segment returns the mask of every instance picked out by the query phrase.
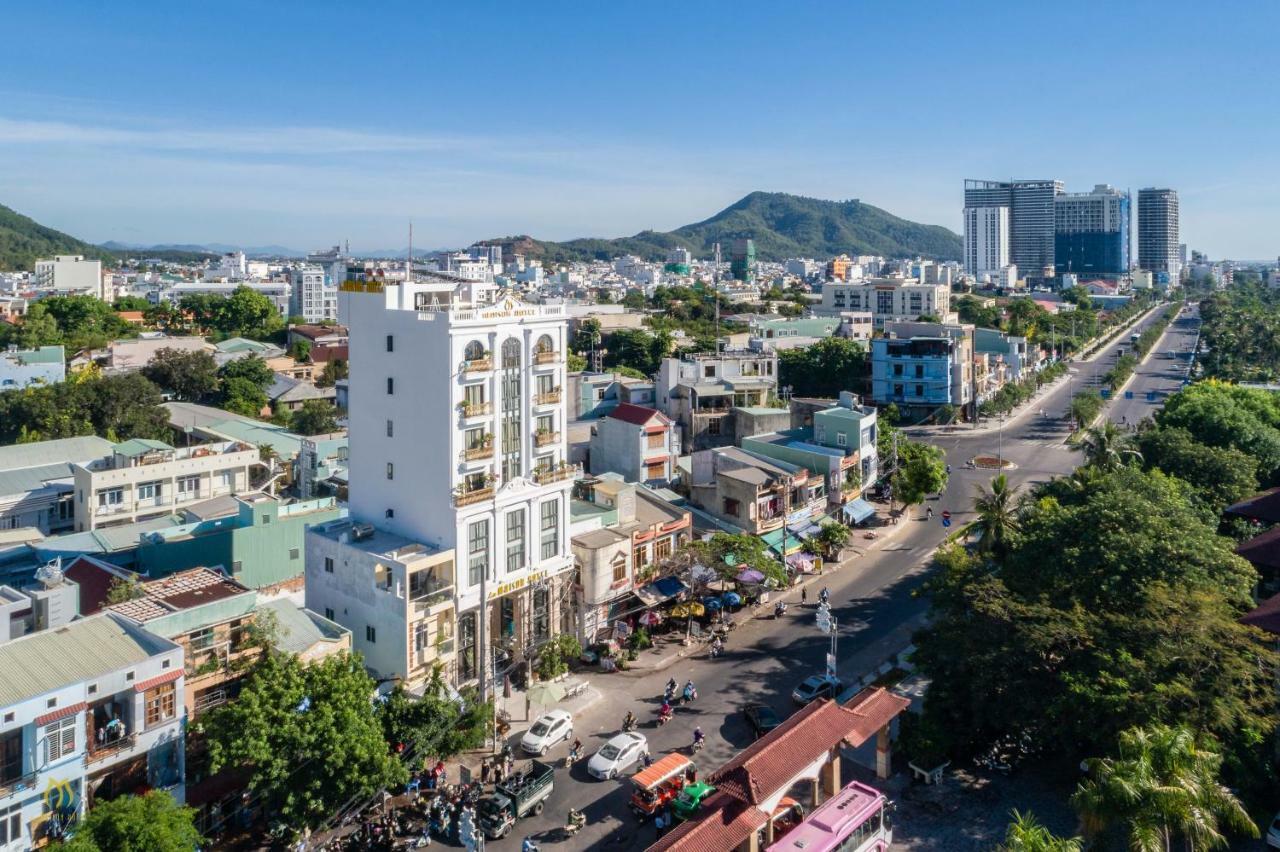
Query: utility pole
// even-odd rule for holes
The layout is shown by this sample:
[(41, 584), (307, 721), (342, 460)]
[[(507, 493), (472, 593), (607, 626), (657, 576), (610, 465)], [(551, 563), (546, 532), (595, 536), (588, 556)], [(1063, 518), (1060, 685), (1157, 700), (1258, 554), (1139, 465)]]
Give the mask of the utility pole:
[(720, 353), (720, 315), (719, 292), (718, 284), (721, 259), (721, 247), (719, 242), (714, 243), (714, 264), (712, 278), (712, 283), (715, 317), (715, 349), (716, 353)]

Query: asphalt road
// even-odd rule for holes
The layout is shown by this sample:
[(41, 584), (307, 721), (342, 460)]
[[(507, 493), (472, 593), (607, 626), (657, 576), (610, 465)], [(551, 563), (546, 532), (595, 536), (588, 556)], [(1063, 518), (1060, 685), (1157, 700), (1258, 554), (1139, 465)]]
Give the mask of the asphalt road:
[[(924, 580), (931, 554), (949, 531), (941, 528), (941, 510), (950, 509), (956, 526), (970, 518), (974, 488), (989, 481), (992, 472), (965, 469), (965, 461), (979, 454), (1000, 454), (1018, 466), (1007, 475), (1015, 485), (1024, 486), (1072, 471), (1079, 458), (1063, 443), (1072, 429), (1064, 416), (1072, 394), (1110, 369), (1116, 346), (1112, 344), (1091, 361), (1077, 363), (1071, 381), (1058, 384), (1001, 427), (981, 423), (977, 431), (960, 426), (949, 432), (932, 431), (927, 439), (944, 448), (954, 472), (946, 492), (928, 503), (936, 511), (933, 520), (924, 520), (924, 507), (917, 507), (891, 540), (848, 561), (827, 579), (833, 611), (839, 622), (838, 669), (846, 681), (862, 676), (906, 646), (927, 615), (927, 601), (911, 595)], [(575, 732), (588, 756), (619, 730), (627, 709), (636, 712), (654, 758), (678, 748), (688, 753), (694, 727), (701, 725), (709, 744), (695, 759), (701, 767), (715, 768), (753, 740), (740, 710), (748, 702), (770, 703), (783, 717), (793, 710), (789, 691), (808, 674), (821, 672), (831, 642), (815, 628), (812, 606), (801, 608), (793, 591), (791, 610), (782, 620), (758, 619), (733, 631), (722, 658), (711, 661), (703, 650), (661, 672), (596, 675), (590, 678), (605, 696), (575, 720)], [(628, 774), (604, 783), (587, 775), (585, 758), (567, 770), (558, 768), (555, 789), (542, 816), (520, 821), (509, 838), (488, 843), (486, 849), (518, 850), (521, 838), (532, 835), (545, 849), (642, 849), (656, 837), (651, 824), (638, 824), (627, 807), (632, 788)], [(1133, 423), (1152, 412), (1162, 399), (1146, 400), (1146, 391), (1175, 391), (1180, 380), (1164, 354), (1184, 350), (1194, 338), (1198, 319), (1183, 319), (1164, 335), (1132, 381), (1133, 400), (1117, 400), (1107, 414)], [(695, 705), (677, 710), (674, 722), (658, 729), (655, 716), (667, 678), (693, 679), (700, 694)], [(573, 840), (557, 839), (569, 807), (586, 812), (588, 826)], [(553, 749), (547, 759), (563, 760), (566, 744)], [(1138, 331), (1159, 317), (1157, 312), (1145, 318)], [(857, 536), (853, 546), (869, 544)]]

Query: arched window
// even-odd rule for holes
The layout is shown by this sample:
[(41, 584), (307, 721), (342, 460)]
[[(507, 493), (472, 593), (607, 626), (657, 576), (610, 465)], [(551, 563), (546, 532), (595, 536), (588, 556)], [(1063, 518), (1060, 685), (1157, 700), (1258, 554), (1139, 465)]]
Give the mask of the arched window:
[(509, 338), (503, 343), (501, 351), (502, 357), (502, 367), (506, 369), (519, 367), (521, 363), (521, 348), (519, 340), (515, 338)]
[(481, 360), (484, 356), (484, 345), (479, 341), (471, 341), (466, 346), (464, 352), (464, 359), (468, 361), (474, 361)]
[(542, 335), (537, 341), (533, 351), (537, 354), (545, 354), (554, 352), (554, 344), (550, 335)]

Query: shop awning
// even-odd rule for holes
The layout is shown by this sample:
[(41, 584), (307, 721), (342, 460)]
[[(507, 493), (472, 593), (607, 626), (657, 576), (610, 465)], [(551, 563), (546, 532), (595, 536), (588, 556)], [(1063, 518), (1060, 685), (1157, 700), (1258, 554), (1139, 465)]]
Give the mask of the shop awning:
[(847, 521), (855, 524), (860, 523), (875, 515), (875, 510), (873, 506), (865, 500), (861, 498), (857, 498), (843, 505), (843, 513)]
[(786, 554), (794, 553), (802, 549), (804, 543), (800, 537), (792, 533), (779, 529), (759, 536), (769, 548), (776, 554), (782, 555), (783, 540), (785, 531)]
[(676, 577), (665, 577), (635, 589), (635, 595), (647, 606), (654, 606), (672, 598), (687, 590), (685, 584)]
[(813, 536), (820, 532), (821, 524), (828, 519), (826, 514), (818, 513), (814, 515), (792, 524), (787, 524), (787, 529), (790, 534), (802, 537), (808, 537)]

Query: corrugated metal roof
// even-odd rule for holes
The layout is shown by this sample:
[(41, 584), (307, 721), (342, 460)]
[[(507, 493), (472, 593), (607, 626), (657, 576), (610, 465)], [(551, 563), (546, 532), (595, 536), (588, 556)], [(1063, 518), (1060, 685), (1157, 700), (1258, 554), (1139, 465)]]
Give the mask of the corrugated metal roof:
[(157, 451), (173, 451), (173, 447), (166, 443), (151, 439), (135, 438), (114, 445), (113, 452), (128, 457), (134, 457)]
[(173, 643), (136, 628), (127, 627), (121, 618), (102, 613), (56, 629), (41, 631), (0, 645), (0, 706), (6, 706), (39, 696), (69, 684), (91, 679), (141, 663), (155, 655), (176, 648)]
[(59, 480), (72, 480), (74, 476), (72, 464), (65, 462), (0, 471), (0, 495), (18, 495), (40, 490), (51, 482)]
[(70, 438), (12, 445), (0, 447), (0, 471), (6, 471), (64, 463), (82, 462), (108, 455), (112, 450), (113, 443), (97, 436), (79, 436)]
[(296, 654), (304, 653), (320, 643), (335, 642), (351, 632), (348, 629), (314, 612), (299, 606), (288, 598), (282, 598), (262, 605), (260, 609), (269, 610), (276, 615), (278, 627), (276, 646), (281, 650)]

